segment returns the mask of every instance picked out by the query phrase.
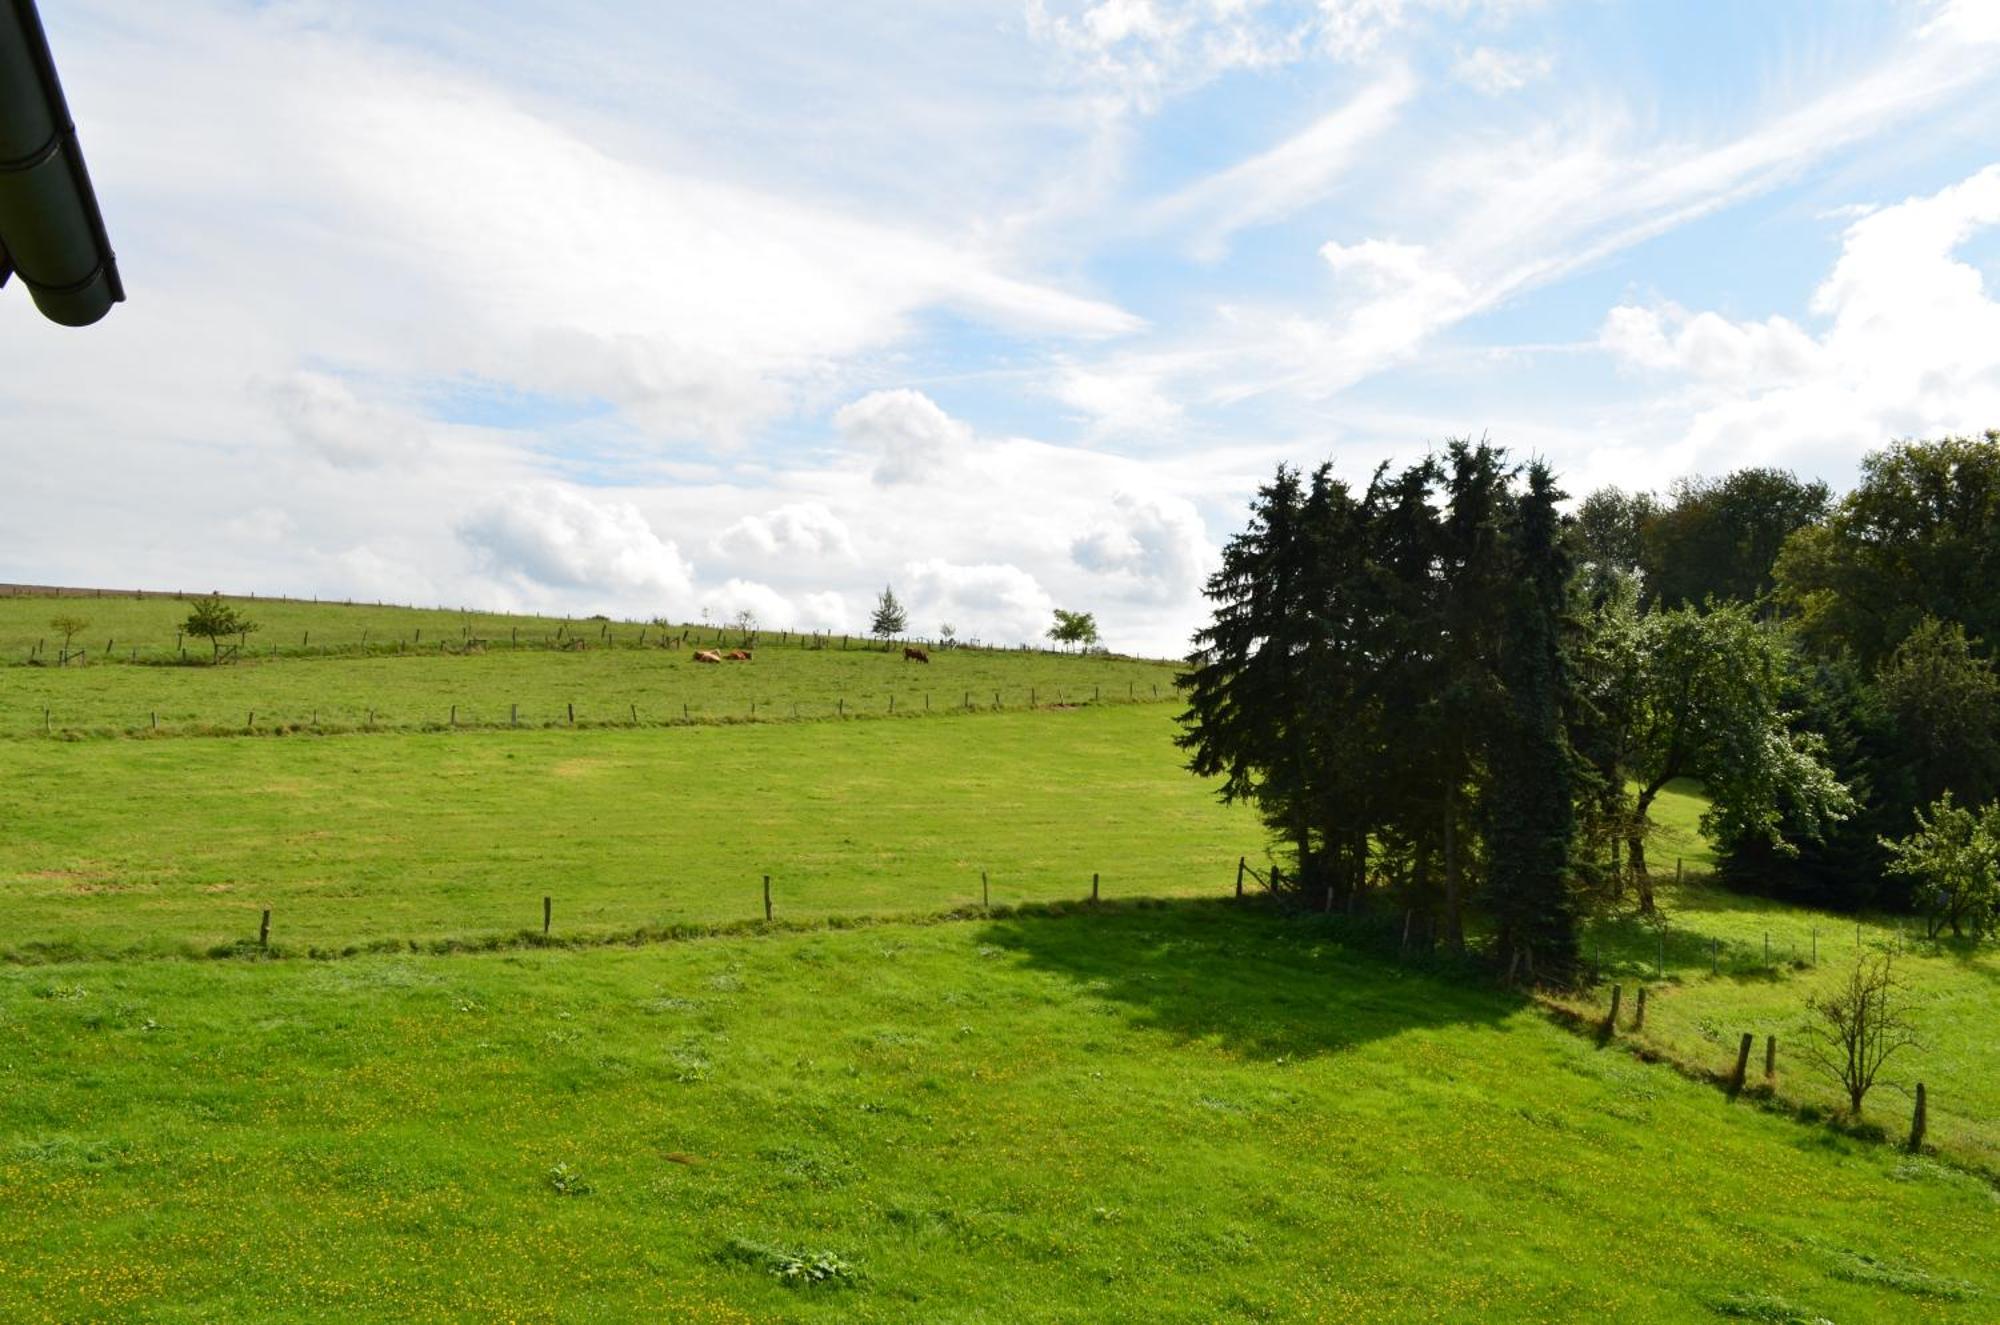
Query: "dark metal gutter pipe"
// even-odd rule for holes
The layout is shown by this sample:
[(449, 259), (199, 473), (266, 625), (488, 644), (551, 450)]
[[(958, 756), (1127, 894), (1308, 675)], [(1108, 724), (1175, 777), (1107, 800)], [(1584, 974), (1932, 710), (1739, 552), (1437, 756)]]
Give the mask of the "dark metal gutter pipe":
[(85, 326), (97, 321), (126, 296), (34, 0), (0, 0), (0, 287), (17, 274), (44, 316), (62, 325)]

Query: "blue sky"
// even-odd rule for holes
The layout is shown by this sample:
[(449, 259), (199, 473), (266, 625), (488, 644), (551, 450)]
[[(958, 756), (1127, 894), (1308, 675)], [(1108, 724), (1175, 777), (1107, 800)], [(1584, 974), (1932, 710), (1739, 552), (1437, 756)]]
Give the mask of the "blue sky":
[(1845, 484), (1864, 453), (1894, 438), (2000, 426), (2000, 6), (1976, 0), (1636, 4), (1599, 0), (1049, 0), (660, 6), (593, 0), (564, 4), (49, 0), (43, 5), (132, 299), (84, 333), (42, 324), (15, 290), (0, 298), (1, 579), (236, 589), (680, 617), (753, 611), (766, 625), (858, 628), (884, 582), (913, 604), (916, 626), (1010, 642), (1039, 633), (1055, 606), (1095, 610), (1113, 646), (1177, 653), (1202, 615), (1199, 583), (1274, 464), (1328, 459), (1353, 476), (1467, 433), (1553, 460), (1573, 493), (1772, 463)]

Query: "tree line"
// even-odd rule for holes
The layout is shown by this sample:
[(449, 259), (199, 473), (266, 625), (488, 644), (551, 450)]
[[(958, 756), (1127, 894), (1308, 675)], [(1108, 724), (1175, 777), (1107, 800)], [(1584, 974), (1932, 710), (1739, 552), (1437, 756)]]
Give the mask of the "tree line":
[(1222, 797), (1254, 803), (1287, 860), (1287, 888), (1327, 906), (1387, 895), (1462, 950), (1471, 915), (1512, 978), (1564, 980), (1576, 970), (1578, 919), (1594, 906), (1654, 907), (1653, 806), (1676, 778), (1698, 779), (1710, 802), (1704, 828), (1722, 845), (1726, 880), (1825, 904), (1914, 906), (1976, 933), (1992, 923), (2000, 848), (2000, 766), (2000, 689), (1987, 646), (2000, 624), (2000, 434), (1896, 444), (1867, 458), (1856, 489), (1836, 499), (1826, 484), (1767, 467), (1676, 483), (1665, 496), (1603, 488), (1566, 513), (1554, 474), (1486, 443), (1459, 441), (1400, 471), (1384, 465), (1362, 486), (1284, 466), (1259, 492), (1206, 589), (1213, 610), (1190, 655), (1181, 741), (1195, 772), (1220, 778)]

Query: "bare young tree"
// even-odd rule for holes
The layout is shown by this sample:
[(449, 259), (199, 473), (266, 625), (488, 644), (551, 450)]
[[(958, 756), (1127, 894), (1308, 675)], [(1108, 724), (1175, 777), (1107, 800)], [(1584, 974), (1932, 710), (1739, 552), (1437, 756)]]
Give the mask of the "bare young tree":
[(62, 634), (63, 638), (62, 650), (60, 655), (61, 665), (66, 665), (69, 658), (71, 642), (74, 637), (88, 627), (90, 623), (88, 618), (71, 614), (63, 614), (51, 618), (49, 624), (53, 630)]
[(1852, 1115), (1859, 1117), (1865, 1097), (1885, 1062), (1899, 1050), (1921, 1045), (1916, 1029), (1906, 1010), (1907, 985), (1895, 974), (1892, 956), (1886, 951), (1878, 956), (1860, 956), (1843, 982), (1808, 997), (1804, 1056), (1809, 1064), (1836, 1083), (1848, 1096)]

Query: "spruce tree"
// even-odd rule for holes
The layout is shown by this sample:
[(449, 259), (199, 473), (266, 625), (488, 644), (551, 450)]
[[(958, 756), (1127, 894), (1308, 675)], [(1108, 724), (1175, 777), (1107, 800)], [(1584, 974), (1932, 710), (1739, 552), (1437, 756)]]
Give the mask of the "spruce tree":
[(896, 598), (891, 587), (885, 586), (874, 610), (871, 625), (871, 634), (883, 641), (886, 649), (891, 639), (902, 634), (907, 629), (907, 614), (903, 606)]

